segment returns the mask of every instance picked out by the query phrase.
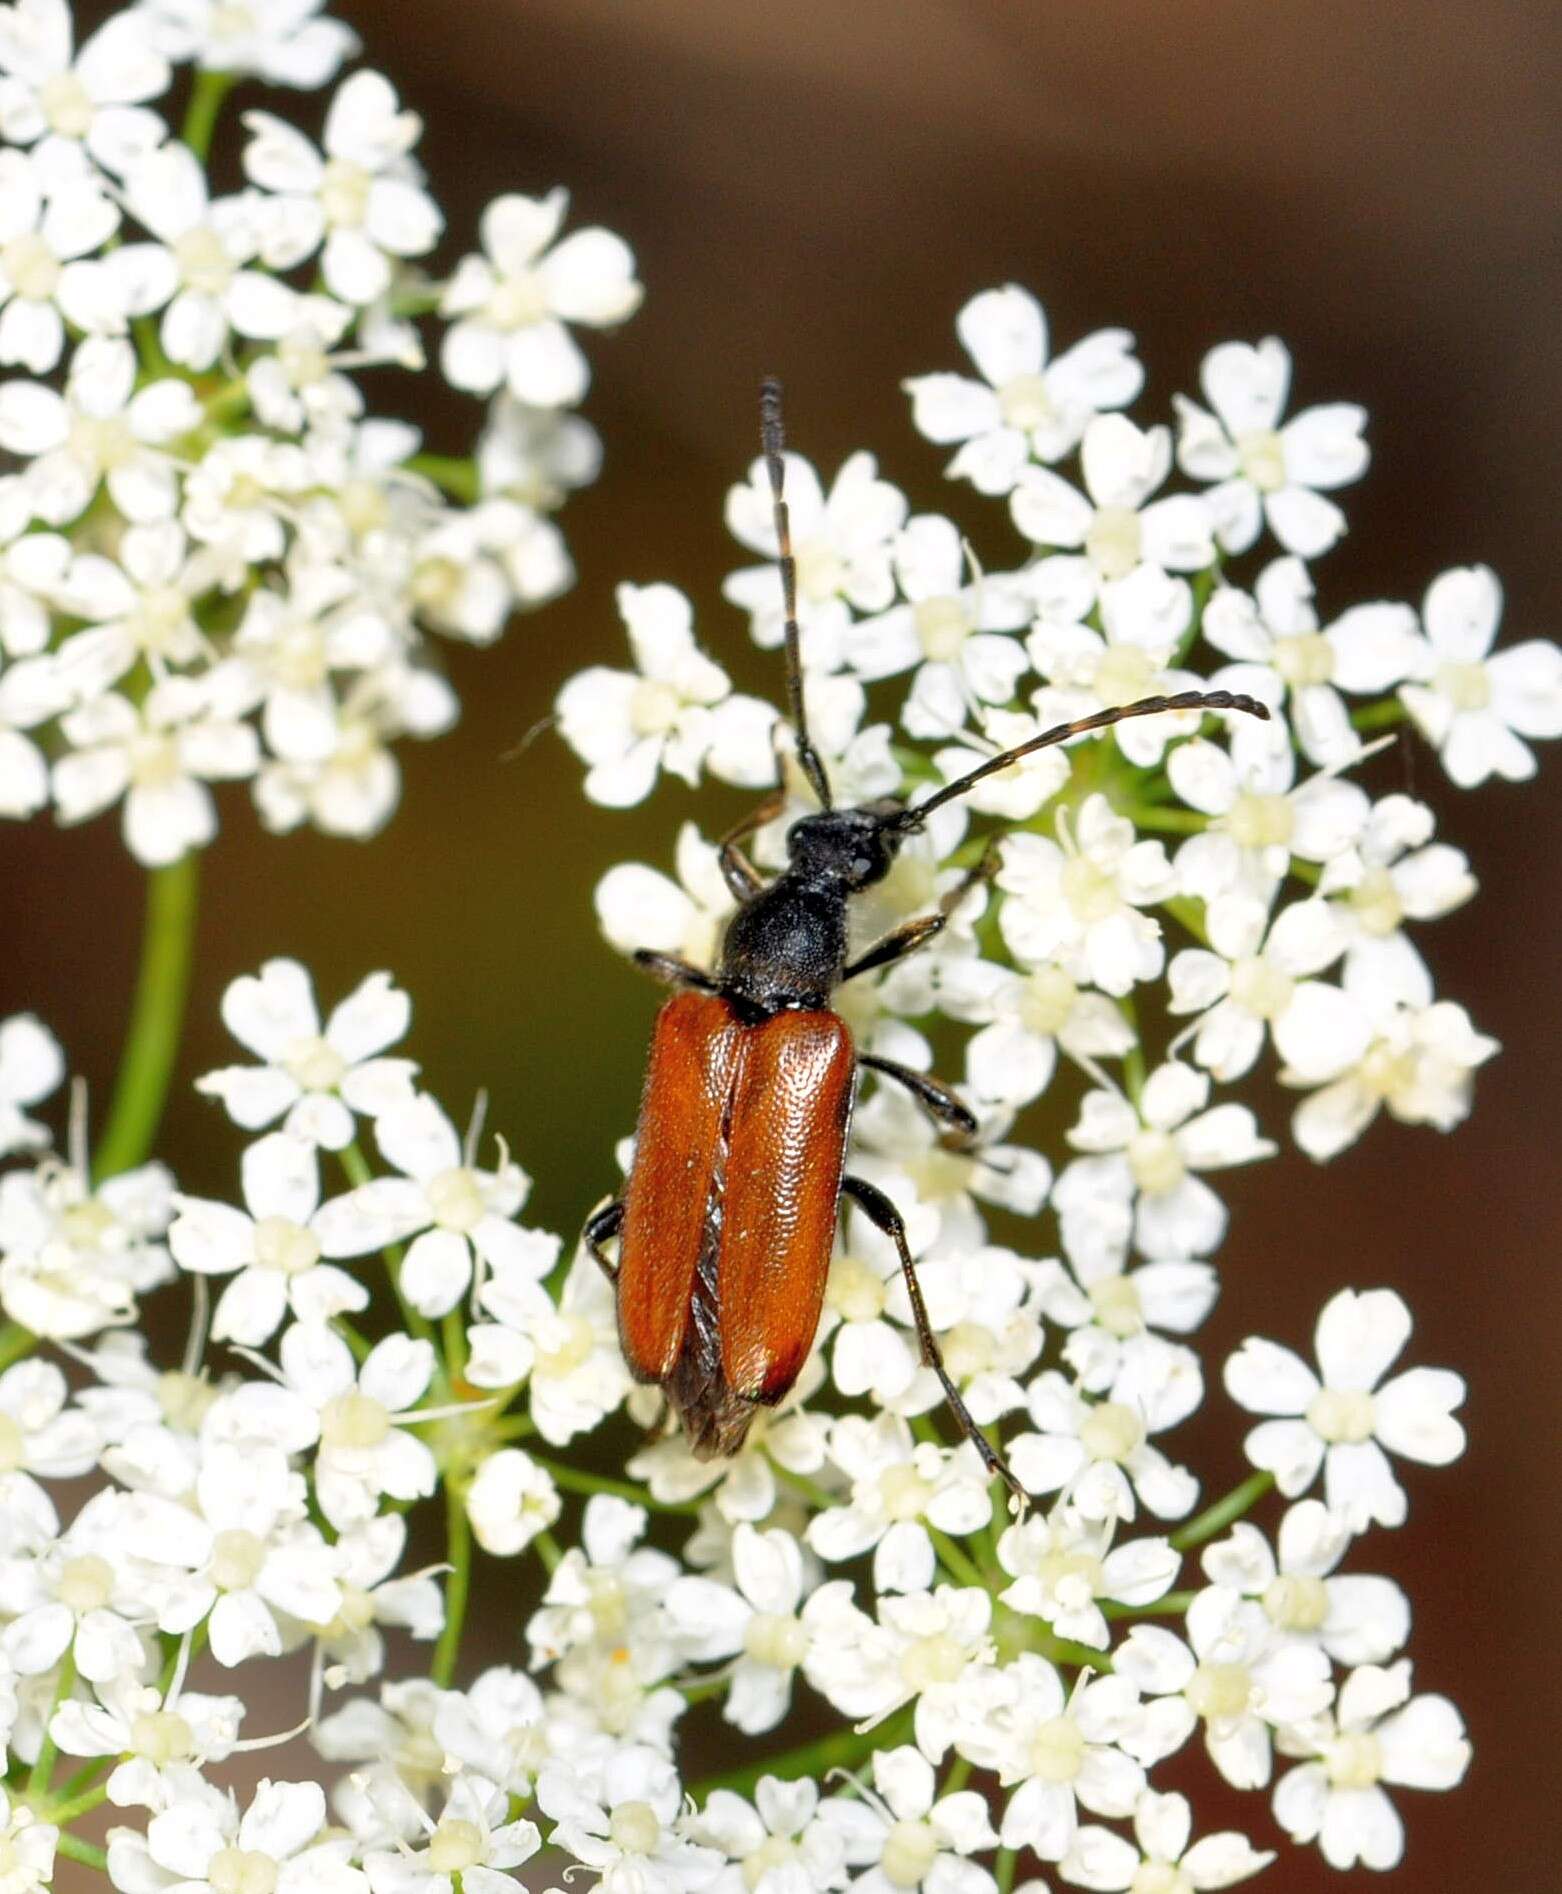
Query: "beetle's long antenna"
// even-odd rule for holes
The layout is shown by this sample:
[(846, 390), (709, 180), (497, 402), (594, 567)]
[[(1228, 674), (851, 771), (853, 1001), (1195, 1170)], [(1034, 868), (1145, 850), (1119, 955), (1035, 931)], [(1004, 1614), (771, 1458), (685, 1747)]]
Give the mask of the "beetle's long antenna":
[(894, 817), (894, 827), (912, 832), (922, 827), (927, 816), (938, 807), (961, 796), (982, 779), (1002, 771), (1029, 754), (1134, 717), (1179, 710), (1237, 710), (1267, 721), (1271, 715), (1267, 705), (1249, 696), (1222, 690), (1209, 692), (1190, 692), (1152, 697), (1126, 705), (1109, 707), (1075, 721), (1055, 726), (1033, 739), (991, 758), (971, 772), (938, 790), (932, 797)]
[(761, 385), (761, 423), (762, 447), (772, 492), (784, 604), (787, 687), (790, 720), (795, 733), (797, 761), (824, 810), (834, 806), (826, 770), (808, 735), (803, 694), (803, 676), (797, 608), (796, 564), (791, 545), (789, 511), (784, 495), (782, 389), (778, 378), (766, 376)]

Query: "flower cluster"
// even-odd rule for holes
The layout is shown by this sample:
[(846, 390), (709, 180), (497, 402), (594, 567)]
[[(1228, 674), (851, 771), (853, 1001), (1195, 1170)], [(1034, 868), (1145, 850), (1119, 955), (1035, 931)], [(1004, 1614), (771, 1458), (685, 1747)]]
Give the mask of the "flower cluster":
[[(910, 383), (917, 422), (1031, 542), (1013, 569), (985, 571), (952, 519), (916, 517), (865, 455), (827, 484), (789, 460), (811, 731), (843, 802), (921, 793), (1063, 719), (1209, 680), (1262, 698), (1272, 721), (1174, 711), (1033, 756), (936, 813), (853, 917), (867, 942), (963, 888), (936, 940), (839, 995), (858, 1043), (914, 1075), (961, 1042), (975, 1146), (950, 1149), (902, 1090), (876, 1076), (854, 1119), (851, 1164), (899, 1207), (947, 1374), (1032, 1501), (1008, 1510), (973, 1440), (951, 1440), (895, 1249), (855, 1208), (846, 1214), (814, 1347), (792, 1393), (720, 1461), (657, 1428), (616, 1479), (590, 1472), (581, 1443), (614, 1417), (654, 1424), (660, 1397), (629, 1379), (609, 1279), (582, 1245), (523, 1222), (530, 1179), (477, 1113), (463, 1130), (419, 1082), (407, 995), (377, 972), (322, 1015), (308, 970), (281, 957), (230, 984), (221, 1011), (242, 1053), (196, 1083), (243, 1135), (231, 1194), (192, 1195), (113, 1118), (94, 1152), (78, 1087), (57, 1140), (65, 1055), (31, 1016), (0, 1024), (0, 1850), (13, 1894), (47, 1884), (57, 1853), (97, 1867), (125, 1894), (203, 1887), (219, 1894), (505, 1894), (520, 1867), (596, 1876), (608, 1894), (998, 1894), (1009, 1889), (1217, 1890), (1260, 1874), (1290, 1838), (1341, 1868), (1400, 1859), (1402, 1791), (1452, 1788), (1471, 1753), (1455, 1706), (1412, 1685), (1410, 1601), (1364, 1547), (1407, 1517), (1404, 1463), (1445, 1464), (1462, 1451), (1457, 1374), (1401, 1362), (1413, 1325), (1396, 1291), (1330, 1285), (1309, 1361), (1255, 1336), (1223, 1363), (1224, 1391), (1253, 1417), (1241, 1479), (1213, 1500), (1174, 1442), (1206, 1390), (1193, 1338), (1217, 1297), (1221, 1171), (1277, 1154), (1250, 1106), (1216, 1092), (1270, 1061), (1302, 1096), (1290, 1135), (1318, 1159), (1351, 1145), (1378, 1111), (1448, 1129), (1494, 1046), (1434, 984), (1408, 928), (1470, 898), (1474, 880), (1423, 804), (1372, 789), (1374, 733), (1411, 717), (1463, 782), (1531, 767), (1523, 740), (1562, 730), (1562, 659), (1540, 643), (1488, 657), (1496, 582), (1479, 569), (1438, 579), (1422, 613), (1382, 602), (1315, 616), (1306, 567), (1343, 529), (1332, 493), (1365, 466), (1358, 409), (1283, 410), (1288, 358), (1278, 343), (1216, 348), (1176, 433), (1126, 418), (1143, 378), (1126, 333), (1108, 330), (1051, 359), (1040, 307), (1011, 288), (976, 298), (958, 324), (977, 372)], [(638, 801), (663, 771), (786, 792), (755, 853), (775, 865), (807, 796), (785, 725), (698, 650), (686, 600), (651, 584), (620, 592), (637, 669), (587, 671), (564, 687), (558, 719), (601, 803)], [(0, 60), (50, 104), (0, 95), (48, 178), (162, 154), (127, 48), (292, 83), (328, 80), (346, 43), (309, 0), (256, 16), (194, 0), (147, 0), (74, 64), (46, 0), (0, 10)], [(389, 320), (426, 199), (405, 160), (413, 130), (374, 81), (375, 131), (333, 106), (322, 155), (271, 118), (253, 120), (257, 277), (309, 260), (360, 340)], [(444, 291), (447, 373), (462, 386), (573, 400), (584, 372), (563, 322), (625, 314), (628, 259), (597, 232), (548, 249), (561, 205), (507, 202)], [(393, 540), (409, 493), (354, 426), (349, 485), (276, 494), (257, 469), (315, 439), (316, 416), (296, 441), (258, 440), (197, 491), (238, 537), (284, 532), (275, 556), (339, 630), (328, 577), (361, 572), (342, 496), (366, 479)], [(713, 966), (732, 899), (712, 845), (686, 824), (672, 879), (620, 863), (597, 892), (608, 940)], [(168, 662), (142, 699), (107, 682), (80, 710), (146, 717), (162, 691), (211, 693), (298, 628), (269, 582), (238, 586), (231, 647)], [(277, 1736), (249, 1722), (249, 1666), (307, 1652), (311, 1779), (231, 1789), (233, 1759)], [(531, 1568), (538, 1586), (515, 1650), (476, 1676), (457, 1676), (474, 1551)], [(1251, 1803), (1252, 1821), (1212, 1833), (1159, 1770), (1190, 1747)], [(698, 1703), (745, 1739), (730, 1775), (687, 1780), (681, 1739)], [(185, 438), (170, 455), (113, 461), (135, 492), (184, 485), (180, 516), (143, 525), (196, 540)], [(155, 1362), (138, 1332), (142, 1299), (173, 1284), (194, 1308), (183, 1360)], [(285, 744), (325, 712), (295, 680), (233, 709)], [(760, 643), (776, 642), (781, 592), (771, 564), (729, 582)], [(1043, 1096), (1067, 1112), (1069, 1156), (1056, 1170), (1025, 1142), (1022, 1114)], [(763, 468), (728, 503), (738, 538), (775, 553)], [(443, 1505), (448, 1559), (411, 1566), (408, 1514)], [(829, 1772), (777, 1732), (832, 1717)], [(200, 368), (143, 384), (153, 403), (202, 399)], [(868, 721), (870, 690), (899, 676), (899, 727)], [(126, 564), (71, 541), (31, 559)], [(1269, 533), (1281, 549), (1249, 575), (1235, 561)], [(389, 1631), (431, 1651), (397, 1675)], [(158, 328), (169, 362), (197, 320)], [(76, 1824), (110, 1803), (102, 1847)], [(1175, 458), (1196, 486), (1163, 495)]]
[[(498, 197), (481, 217), (482, 251), (431, 274), (445, 224), (415, 155), (422, 125), (378, 72), (338, 76), (355, 37), (304, 0), (262, 9), (152, 0), (114, 16), (78, 49), (66, 0), (21, 0), (0, 10), (0, 443), (0, 813), (20, 819), (49, 806), (73, 823), (120, 804), (126, 845), (146, 865), (165, 865), (213, 839), (216, 781), (247, 781), (266, 826), (365, 837), (386, 822), (398, 795), (397, 739), (441, 733), (458, 714), (431, 640), (494, 641), (512, 614), (553, 599), (574, 576), (554, 512), (598, 468), (597, 436), (574, 412), (590, 377), (572, 328), (611, 326), (631, 314), (641, 295), (627, 246), (598, 227), (560, 237), (566, 194)], [(447, 381), (486, 404), (473, 458), (425, 452), (417, 428), (370, 412), (358, 371), (424, 365), (420, 317), (444, 318), (436, 356)], [(243, 79), (331, 92), (317, 141), (268, 110), (243, 113), (240, 190), (214, 195), (205, 160), (225, 93)], [(181, 135), (156, 110), (180, 63), (195, 67)]]

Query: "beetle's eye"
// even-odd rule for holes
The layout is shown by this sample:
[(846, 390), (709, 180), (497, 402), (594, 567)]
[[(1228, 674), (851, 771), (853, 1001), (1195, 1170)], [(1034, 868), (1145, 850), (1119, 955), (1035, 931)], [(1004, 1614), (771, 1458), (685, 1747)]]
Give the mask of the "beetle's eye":
[(871, 873), (874, 864), (866, 857), (859, 856), (853, 859), (852, 868), (855, 877), (865, 877)]

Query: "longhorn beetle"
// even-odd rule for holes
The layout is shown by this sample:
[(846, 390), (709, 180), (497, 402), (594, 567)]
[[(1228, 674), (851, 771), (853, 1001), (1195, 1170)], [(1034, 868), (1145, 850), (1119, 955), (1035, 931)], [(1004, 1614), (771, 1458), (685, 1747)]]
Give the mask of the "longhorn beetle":
[[(643, 950), (634, 956), (643, 969), (679, 990), (656, 1018), (627, 1189), (588, 1218), (584, 1241), (615, 1285), (620, 1344), (635, 1380), (660, 1386), (699, 1459), (736, 1454), (758, 1408), (777, 1405), (795, 1384), (817, 1332), (842, 1195), (856, 1203), (899, 1253), (922, 1357), (985, 1465), (1025, 1501), (1024, 1490), (973, 1420), (940, 1358), (898, 1209), (873, 1183), (843, 1173), (858, 1072), (864, 1067), (906, 1087), (956, 1149), (975, 1143), (977, 1120), (948, 1084), (887, 1059), (854, 1050), (848, 1027), (829, 1005), (836, 986), (901, 959), (936, 936), (970, 888), (994, 871), (992, 848), (932, 912), (906, 921), (855, 958), (847, 956), (848, 902), (887, 874), (904, 840), (922, 830), (931, 812), (1029, 754), (1128, 718), (1176, 709), (1236, 710), (1267, 719), (1264, 704), (1223, 690), (1152, 697), (1065, 723), (991, 758), (914, 806), (889, 797), (854, 808), (835, 808), (828, 773), (808, 734), (784, 469), (780, 384), (767, 378), (761, 390), (762, 447), (772, 491), (783, 594), (787, 699), (797, 763), (820, 808), (793, 823), (786, 837), (788, 866), (767, 884), (740, 845), (783, 807), (780, 790), (720, 838), (719, 866), (735, 901), (714, 975), (669, 955)], [(616, 1265), (604, 1247), (617, 1238)]]

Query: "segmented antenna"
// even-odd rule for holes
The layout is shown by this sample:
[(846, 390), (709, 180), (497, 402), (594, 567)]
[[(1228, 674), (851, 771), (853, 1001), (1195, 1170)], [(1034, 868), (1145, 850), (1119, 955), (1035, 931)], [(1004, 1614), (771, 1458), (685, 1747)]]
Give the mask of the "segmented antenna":
[(833, 798), (826, 770), (808, 735), (803, 694), (803, 677), (797, 609), (796, 564), (791, 545), (789, 511), (784, 495), (782, 389), (780, 381), (772, 376), (761, 381), (761, 446), (772, 492), (784, 605), (784, 634), (789, 717), (795, 733), (797, 761), (824, 810), (833, 808)]
[(1247, 695), (1218, 690), (1209, 692), (1191, 691), (1147, 698), (1124, 706), (1110, 707), (1074, 721), (1058, 725), (1014, 748), (997, 755), (896, 818), (895, 827), (912, 832), (922, 827), (930, 811), (960, 796), (984, 778), (1004, 770), (1027, 755), (1131, 718), (1177, 710), (1236, 710), (1267, 721), (1271, 713), (1265, 704)]

